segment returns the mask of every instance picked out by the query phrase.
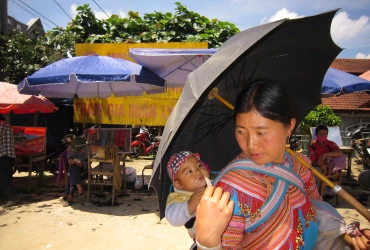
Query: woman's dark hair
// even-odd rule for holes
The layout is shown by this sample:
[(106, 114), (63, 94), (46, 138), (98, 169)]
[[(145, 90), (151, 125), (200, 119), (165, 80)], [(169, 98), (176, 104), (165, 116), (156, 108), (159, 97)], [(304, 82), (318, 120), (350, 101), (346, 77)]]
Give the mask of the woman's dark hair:
[(316, 134), (321, 130), (326, 130), (328, 134), (329, 131), (327, 126), (323, 125), (318, 125), (320, 126), (317, 126), (315, 130), (315, 134)]
[(247, 85), (240, 93), (236, 101), (234, 112), (234, 120), (236, 115), (240, 113), (246, 113), (254, 109), (262, 116), (271, 120), (280, 122), (286, 126), (290, 125), (291, 118), (296, 118), (295, 110), (288, 93), (283, 85), (268, 80), (258, 80)]
[(6, 121), (4, 120), (6, 120), (2, 114), (0, 114), (0, 120)]

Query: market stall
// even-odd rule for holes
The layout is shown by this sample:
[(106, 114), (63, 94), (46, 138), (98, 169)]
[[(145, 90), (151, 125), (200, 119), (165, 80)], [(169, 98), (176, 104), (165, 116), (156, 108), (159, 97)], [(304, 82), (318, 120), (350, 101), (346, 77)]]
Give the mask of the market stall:
[(38, 179), (37, 183), (40, 185), (43, 185), (43, 177), (44, 167), (46, 155), (46, 127), (34, 127), (16, 126), (12, 126), (13, 130), (15, 134), (15, 138), (16, 158), (14, 167), (20, 171), (21, 170), (28, 169), (28, 191), (32, 190), (31, 189), (32, 183), (32, 172), (36, 171), (36, 177), (38, 174)]

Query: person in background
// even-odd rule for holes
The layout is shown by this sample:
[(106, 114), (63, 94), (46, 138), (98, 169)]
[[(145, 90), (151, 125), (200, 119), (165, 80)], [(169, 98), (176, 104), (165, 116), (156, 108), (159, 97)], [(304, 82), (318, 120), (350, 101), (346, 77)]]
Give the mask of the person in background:
[(13, 169), (14, 164), (16, 155), (15, 156), (14, 137), (13, 129), (3, 116), (0, 113), (0, 190), (7, 196), (8, 200), (4, 207), (8, 207), (14, 205), (19, 201), (19, 197), (18, 193), (14, 187), (12, 183)]
[[(345, 157), (340, 149), (336, 143), (332, 141), (328, 140), (328, 135), (329, 131), (327, 127), (323, 125), (318, 125), (315, 130), (315, 134), (317, 139), (309, 148), (309, 157), (312, 162), (312, 166), (321, 172), (325, 175), (328, 175), (338, 170), (342, 170), (346, 168), (346, 161)], [(322, 188), (322, 181), (318, 178), (316, 178), (316, 184), (320, 191)]]
[(86, 141), (81, 137), (77, 137), (71, 141), (70, 147), (68, 147), (68, 152), (67, 156), (69, 165), (70, 165), (68, 175), (68, 183), (65, 189), (65, 196), (63, 197), (66, 201), (63, 206), (69, 206), (73, 201), (73, 196), (77, 188), (79, 197), (80, 198), (84, 198), (84, 193), (81, 184), (81, 174), (87, 170), (87, 160)]
[(189, 151), (181, 151), (181, 152), (173, 154), (170, 158), (167, 164), (167, 171), (170, 177), (173, 182), (174, 190), (167, 198), (165, 215), (168, 222), (173, 226), (184, 226), (188, 231), (189, 235), (194, 241), (194, 243), (190, 249), (196, 249), (195, 238), (195, 212), (207, 184), (205, 178), (210, 178), (210, 173), (211, 171), (207, 164), (202, 162), (198, 153), (193, 153)]
[[(318, 125), (315, 130), (315, 134), (317, 139), (309, 148), (309, 156), (313, 166), (321, 168), (322, 170), (326, 170), (329, 166), (329, 173), (332, 172), (335, 166), (333, 164), (329, 164), (332, 159), (337, 157), (344, 156), (341, 150), (335, 142), (328, 140), (328, 135), (329, 131), (327, 127), (323, 125)], [(346, 163), (344, 158), (342, 158), (341, 167), (342, 170)]]

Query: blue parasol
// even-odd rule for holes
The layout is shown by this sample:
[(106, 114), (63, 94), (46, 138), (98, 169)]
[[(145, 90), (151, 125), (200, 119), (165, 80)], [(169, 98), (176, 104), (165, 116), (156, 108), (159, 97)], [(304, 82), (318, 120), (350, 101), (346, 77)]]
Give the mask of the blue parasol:
[(345, 94), (362, 91), (370, 90), (370, 81), (364, 79), (337, 69), (329, 68), (324, 78), (322, 85), (321, 94), (326, 95), (334, 95)]
[(165, 80), (141, 65), (126, 60), (104, 56), (92, 55), (94, 56), (82, 56), (63, 59), (55, 62), (39, 70), (30, 76), (27, 77), (18, 84), (18, 92), (25, 94), (32, 94), (36, 95), (40, 93), (45, 97), (66, 98), (73, 98), (76, 93), (79, 98), (95, 98), (93, 97), (107, 98), (114, 94), (114, 96), (136, 96), (141, 95), (145, 92), (149, 94), (156, 93), (161, 93), (165, 91)]

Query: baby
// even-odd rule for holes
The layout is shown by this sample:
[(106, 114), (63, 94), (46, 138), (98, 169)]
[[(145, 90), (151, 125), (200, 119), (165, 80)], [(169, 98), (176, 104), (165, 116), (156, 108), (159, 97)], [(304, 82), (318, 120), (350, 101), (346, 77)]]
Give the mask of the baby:
[[(173, 182), (174, 190), (168, 197), (167, 199), (165, 215), (168, 222), (173, 226), (180, 226), (184, 225), (186, 227), (191, 238), (195, 241), (195, 213), (206, 186), (207, 186), (207, 179), (209, 179), (211, 170), (207, 165), (200, 160), (200, 155), (189, 151), (181, 151), (181, 152), (173, 154), (170, 158), (167, 165), (167, 170), (170, 177)], [(191, 248), (196, 247), (194, 243)]]

